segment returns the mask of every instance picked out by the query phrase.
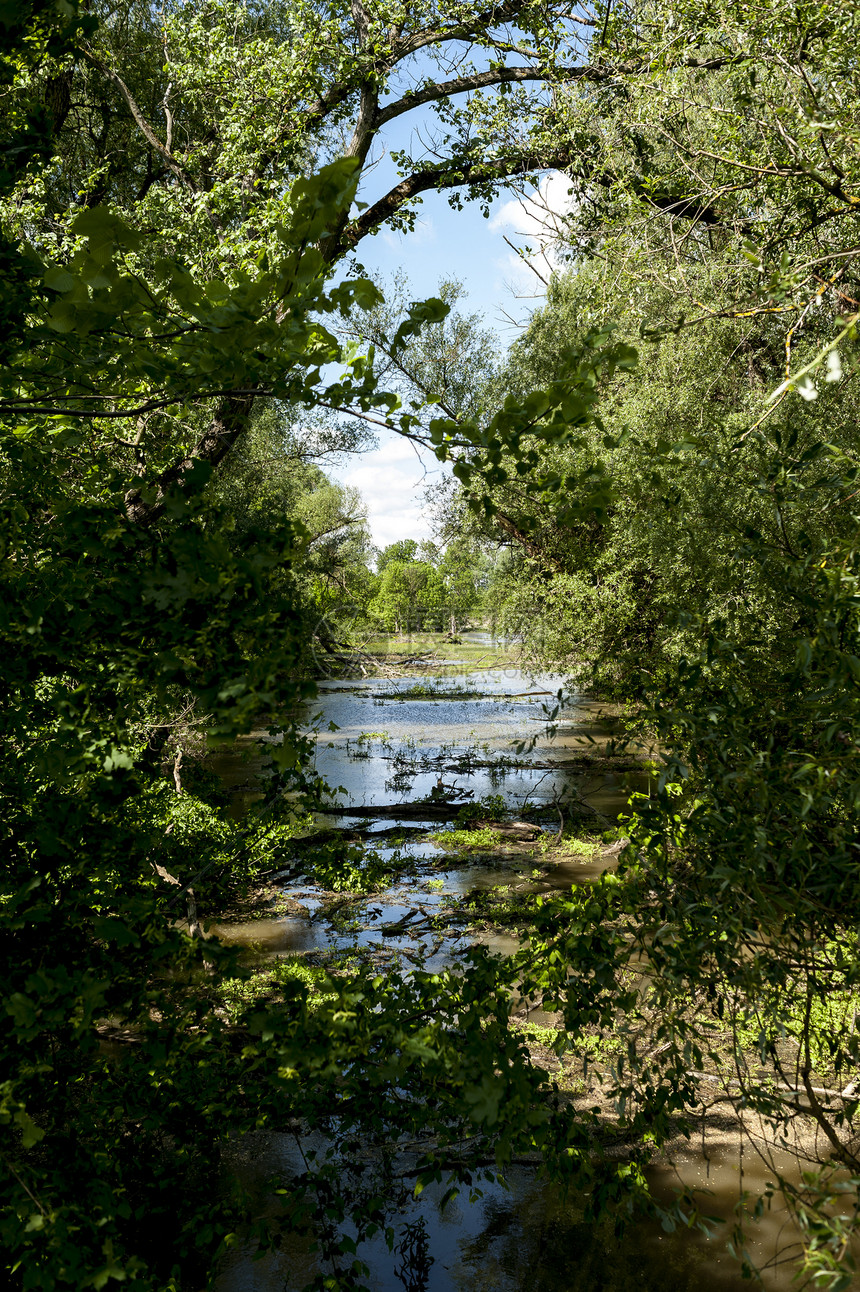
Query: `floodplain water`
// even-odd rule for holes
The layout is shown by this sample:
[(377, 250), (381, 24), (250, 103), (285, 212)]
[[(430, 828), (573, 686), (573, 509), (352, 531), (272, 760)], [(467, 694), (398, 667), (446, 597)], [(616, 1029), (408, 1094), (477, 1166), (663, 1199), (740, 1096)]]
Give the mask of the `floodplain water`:
[[(256, 958), (360, 950), (407, 970), (411, 962), (436, 970), (479, 939), (502, 956), (518, 949), (518, 939), (506, 932), (483, 933), (433, 919), (474, 894), (506, 885), (509, 892), (558, 890), (594, 881), (611, 860), (575, 856), (561, 860), (548, 873), (528, 866), (521, 849), (484, 856), (449, 856), (427, 833), (441, 830), (437, 817), (422, 818), (420, 804), (436, 797), (471, 803), (499, 794), (515, 817), (531, 807), (551, 808), (593, 832), (615, 824), (633, 792), (648, 792), (648, 772), (587, 765), (583, 756), (603, 753), (612, 737), (615, 718), (605, 707), (582, 698), (567, 699), (555, 714), (564, 679), (507, 668), (323, 683), (316, 703), (316, 769), (335, 790), (324, 824), (360, 830), (382, 860), (409, 857), (415, 865), (381, 892), (352, 898), (334, 919), (330, 897), (300, 874), (283, 883), (292, 908), (284, 915), (216, 927), (220, 937), (251, 947)], [(707, 1143), (682, 1147), (672, 1165), (654, 1165), (649, 1180), (655, 1199), (668, 1201), (679, 1184), (705, 1190), (702, 1211), (725, 1222), (711, 1238), (684, 1227), (668, 1234), (656, 1221), (637, 1220), (619, 1238), (610, 1224), (586, 1224), (575, 1200), (541, 1179), (536, 1166), (517, 1165), (504, 1183), (483, 1183), (473, 1201), (462, 1195), (442, 1208), (442, 1187), (430, 1186), (418, 1198), (404, 1195), (393, 1253), (379, 1237), (361, 1246), (372, 1292), (634, 1292), (738, 1292), (750, 1286), (727, 1247), (727, 1234), (744, 1188), (759, 1193), (778, 1167), (794, 1161), (789, 1150), (758, 1156), (749, 1149), (760, 1128), (741, 1127), (728, 1115), (723, 1132), (709, 1128)], [(306, 1239), (288, 1238), (279, 1253), (259, 1256), (248, 1246), (234, 1249), (217, 1283), (218, 1292), (299, 1292), (321, 1271)], [(792, 1225), (776, 1201), (746, 1230), (744, 1243), (769, 1292), (792, 1287)], [(235, 1167), (266, 1209), (272, 1179), (300, 1171), (300, 1147), (290, 1135), (266, 1135), (237, 1146)], [(239, 750), (223, 756), (219, 768), (227, 784), (243, 786), (247, 802), (266, 755), (251, 743), (242, 762)], [(423, 1243), (427, 1261), (420, 1278), (403, 1271), (403, 1253)]]
[[(319, 817), (319, 824), (362, 828), (383, 862), (397, 854), (433, 863), (432, 888), (427, 887), (428, 876), (410, 876), (354, 909), (363, 927), (338, 930), (320, 921), (321, 898), (316, 886), (292, 882), (283, 889), (303, 909), (274, 919), (216, 925), (214, 930), (226, 941), (255, 943), (264, 956), (377, 945), (383, 925), (397, 924), (417, 908), (425, 918), (478, 890), (507, 884), (512, 891), (543, 891), (595, 879), (606, 864), (575, 858), (554, 867), (552, 878), (536, 879), (524, 872), (520, 853), (439, 863), (444, 854), (422, 832), (441, 829), (439, 821), (416, 815), (415, 804), (430, 800), (434, 792), (460, 798), (463, 805), (500, 795), (515, 816), (527, 808), (561, 803), (562, 816), (586, 819), (591, 830), (614, 826), (632, 791), (647, 789), (647, 772), (582, 771), (582, 755), (605, 749), (613, 734), (613, 717), (603, 706), (585, 700), (561, 709), (549, 734), (546, 726), (565, 684), (562, 677), (507, 668), (463, 673), (446, 677), (410, 677), (323, 682), (311, 716), (317, 729), (315, 769), (334, 790), (331, 802), (339, 811)], [(386, 933), (385, 952), (426, 956), (426, 968), (436, 970), (462, 948), (462, 934), (413, 931), (396, 938)], [(266, 760), (258, 741), (220, 755), (216, 766), (226, 785), (246, 785)], [(504, 933), (476, 938), (501, 955), (514, 950), (517, 941)], [(352, 815), (348, 809), (387, 808), (385, 818)], [(400, 830), (412, 834), (404, 843), (386, 841)]]

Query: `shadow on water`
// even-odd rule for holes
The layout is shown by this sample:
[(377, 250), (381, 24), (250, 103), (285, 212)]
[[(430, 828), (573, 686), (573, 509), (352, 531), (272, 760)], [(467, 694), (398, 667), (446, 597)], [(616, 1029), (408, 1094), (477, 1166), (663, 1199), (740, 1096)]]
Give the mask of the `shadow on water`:
[[(361, 1246), (360, 1255), (371, 1271), (365, 1285), (373, 1292), (403, 1292), (404, 1287), (420, 1292), (703, 1292), (740, 1292), (751, 1287), (726, 1249), (724, 1229), (711, 1238), (698, 1230), (664, 1231), (655, 1221), (630, 1222), (619, 1235), (610, 1220), (598, 1223), (585, 1219), (574, 1198), (537, 1178), (534, 1168), (513, 1167), (506, 1184), (482, 1182), (471, 1201), (466, 1192), (442, 1207), (443, 1185), (432, 1185), (404, 1204), (396, 1222), (394, 1250), (390, 1251), (381, 1234)], [(320, 1263), (307, 1241), (290, 1234), (279, 1251), (263, 1255), (248, 1248), (233, 1251), (218, 1280), (215, 1292), (300, 1292), (315, 1276), (332, 1271)], [(245, 1148), (238, 1168), (247, 1186), (256, 1184), (262, 1201), (269, 1180), (298, 1173), (301, 1167), (295, 1142), (282, 1135)], [(739, 1188), (737, 1148), (728, 1144), (711, 1152), (709, 1194), (704, 1211), (730, 1221)], [(784, 1240), (785, 1216), (775, 1208), (747, 1231), (748, 1251), (763, 1264), (772, 1258)], [(402, 1239), (410, 1233), (419, 1235), (430, 1261), (423, 1278), (404, 1279)], [(668, 1200), (677, 1178), (672, 1170), (654, 1168), (651, 1183), (656, 1198)], [(767, 1288), (789, 1289), (792, 1271), (785, 1267), (766, 1276)], [(704, 1170), (701, 1156), (680, 1167), (689, 1184)]]
[[(603, 753), (614, 732), (613, 715), (594, 703), (578, 700), (560, 713), (552, 735), (545, 728), (562, 679), (507, 669), (427, 679), (406, 678), (324, 683), (314, 708), (322, 717), (316, 743), (316, 768), (332, 786), (341, 786), (340, 809), (320, 823), (358, 828), (383, 860), (408, 857), (413, 865), (395, 874), (385, 891), (343, 898), (332, 918), (332, 897), (299, 874), (282, 886), (291, 906), (283, 915), (215, 927), (220, 937), (247, 946), (255, 959), (358, 950), (437, 970), (478, 940), (502, 955), (517, 950), (517, 938), (496, 928), (479, 933), (440, 919), (477, 894), (505, 886), (510, 893), (559, 890), (594, 881), (608, 863), (605, 857), (561, 856), (548, 871), (520, 849), (483, 856), (453, 855), (426, 837), (439, 821), (416, 819), (416, 804), (440, 791), (466, 802), (499, 794), (515, 815), (533, 806), (546, 812), (567, 792), (567, 818), (593, 834), (616, 822), (634, 790), (647, 791), (648, 772), (616, 770), (598, 758), (590, 771), (585, 756)], [(618, 1237), (610, 1224), (587, 1224), (573, 1201), (537, 1178), (532, 1168), (518, 1167), (509, 1174), (509, 1189), (487, 1182), (474, 1202), (462, 1196), (440, 1209), (443, 1186), (429, 1186), (419, 1198), (405, 1197), (397, 1222), (399, 1244), (408, 1231), (433, 1259), (423, 1280), (407, 1282), (381, 1236), (361, 1246), (373, 1292), (659, 1292), (737, 1292), (750, 1286), (727, 1251), (725, 1235), (709, 1240), (697, 1231), (664, 1232), (656, 1222), (638, 1221)], [(707, 1151), (682, 1147), (674, 1168), (653, 1166), (649, 1179), (656, 1198), (668, 1201), (679, 1182), (711, 1191), (703, 1212), (730, 1220), (742, 1183), (755, 1191), (772, 1178), (761, 1161), (748, 1156), (742, 1177), (737, 1125), (710, 1137)], [(234, 1249), (217, 1283), (217, 1292), (298, 1292), (320, 1272), (309, 1243), (289, 1232), (279, 1253), (258, 1258), (249, 1248)], [(235, 1148), (237, 1173), (259, 1198), (261, 1212), (273, 1208), (272, 1177), (296, 1176), (302, 1169), (296, 1141), (286, 1136), (251, 1137)], [(255, 779), (266, 759), (257, 739), (218, 756), (216, 768), (245, 801), (256, 793)], [(749, 1235), (749, 1253), (760, 1267), (786, 1245), (786, 1217), (773, 1206)], [(769, 1270), (764, 1285), (772, 1292), (792, 1286), (791, 1264)], [(351, 817), (347, 808), (404, 807), (405, 815)], [(402, 826), (406, 842), (391, 843), (390, 834)]]

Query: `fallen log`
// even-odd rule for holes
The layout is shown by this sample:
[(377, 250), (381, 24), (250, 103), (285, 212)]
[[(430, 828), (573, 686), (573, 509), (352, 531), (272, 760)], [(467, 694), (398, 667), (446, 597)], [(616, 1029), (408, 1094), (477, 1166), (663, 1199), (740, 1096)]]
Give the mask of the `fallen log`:
[(456, 819), (463, 807), (463, 802), (430, 801), (423, 803), (388, 804), (376, 806), (327, 805), (320, 808), (321, 814), (354, 817), (365, 819), (388, 819), (393, 818), (419, 820), (439, 820), (446, 821)]
[(543, 833), (540, 827), (534, 824), (519, 821), (511, 822), (501, 822), (477, 818), (468, 820), (465, 824), (465, 828), (471, 830), (490, 829), (502, 838), (519, 840), (525, 842), (533, 841)]

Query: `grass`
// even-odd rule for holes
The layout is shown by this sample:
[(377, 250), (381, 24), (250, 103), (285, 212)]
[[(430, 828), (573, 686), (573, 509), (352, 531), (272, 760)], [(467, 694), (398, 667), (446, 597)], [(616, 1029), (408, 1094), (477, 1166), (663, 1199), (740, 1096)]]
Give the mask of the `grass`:
[(460, 852), (465, 852), (484, 849), (495, 848), (500, 843), (500, 837), (496, 831), (489, 827), (485, 827), (477, 829), (458, 829), (439, 832), (428, 836), (431, 841), (441, 847)]
[(303, 860), (303, 873), (308, 880), (326, 891), (350, 893), (370, 893), (382, 891), (393, 883), (397, 876), (414, 868), (415, 859), (396, 848), (386, 858), (362, 841), (353, 841), (340, 837), (320, 844), (319, 848)]
[(463, 805), (457, 813), (457, 822), (466, 827), (471, 819), (488, 819), (492, 821), (502, 821), (507, 815), (507, 805), (503, 796), (497, 795), (488, 795)]
[(535, 841), (537, 850), (543, 855), (552, 852), (556, 857), (569, 856), (591, 860), (599, 850), (600, 844), (599, 840), (594, 837), (589, 838), (563, 837), (561, 841), (557, 841), (557, 836), (545, 832)]
[(527, 1040), (548, 1049), (556, 1049), (563, 1034), (557, 1027), (526, 1023), (519, 1024), (516, 1020), (512, 1020), (511, 1027), (523, 1033)]
[(375, 699), (380, 700), (437, 700), (441, 701), (485, 699), (486, 693), (453, 685), (446, 685), (444, 679), (436, 678), (429, 681), (419, 681), (405, 689), (386, 692), (377, 692)]
[(512, 1019), (510, 1023), (511, 1028), (522, 1034), (529, 1043), (551, 1050), (560, 1056), (564, 1053), (570, 1054), (574, 1063), (587, 1058), (590, 1065), (597, 1062), (608, 1062), (621, 1050), (622, 1042), (617, 1036), (609, 1035), (582, 1034), (578, 1036), (563, 1030), (560, 1026), (538, 1024)]
[(301, 956), (289, 956), (243, 977), (224, 980), (220, 985), (223, 1008), (230, 1022), (235, 1023), (249, 1009), (264, 1003), (273, 1003), (284, 999), (285, 989), (300, 983), (320, 1004), (327, 997), (319, 990), (328, 982), (330, 975), (326, 969), (310, 964)]
[(439, 661), (485, 661), (488, 667), (501, 660), (512, 660), (513, 656), (509, 648), (465, 641), (458, 643), (447, 641), (445, 633), (416, 633), (401, 636), (387, 635), (367, 638), (362, 644), (365, 651), (374, 656), (395, 658), (410, 655), (432, 652)]

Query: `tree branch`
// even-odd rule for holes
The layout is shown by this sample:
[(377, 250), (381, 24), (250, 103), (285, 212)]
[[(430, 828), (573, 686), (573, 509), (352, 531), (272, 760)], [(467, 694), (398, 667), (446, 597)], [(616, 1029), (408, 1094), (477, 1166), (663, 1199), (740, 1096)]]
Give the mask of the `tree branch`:
[(227, 395), (221, 399), (207, 428), (190, 453), (160, 474), (149, 488), (155, 490), (154, 500), (145, 499), (140, 490), (132, 490), (125, 496), (126, 514), (133, 523), (142, 526), (151, 525), (163, 512), (165, 495), (170, 486), (179, 483), (197, 462), (205, 462), (214, 468), (228, 454), (249, 423), (255, 397), (254, 392), (240, 395)]
[(542, 156), (526, 155), (483, 162), (454, 162), (420, 170), (405, 178), (346, 227), (337, 244), (326, 247), (326, 254), (331, 259), (351, 249), (362, 239), (391, 217), (413, 198), (423, 192), (434, 189), (447, 189), (485, 182), (492, 182), (517, 175), (525, 175), (548, 169), (560, 169), (571, 160), (572, 154), (566, 150)]
[[(580, 161), (579, 154), (572, 149), (560, 148), (542, 154), (527, 152), (487, 161), (455, 161), (417, 171), (405, 178), (346, 227), (341, 235), (330, 239), (324, 248), (327, 258), (332, 260), (356, 246), (358, 242), (395, 214), (416, 196), (428, 190), (444, 190), (485, 183), (493, 183), (516, 176), (528, 176), (549, 170), (567, 170)], [(654, 193), (634, 179), (633, 187), (638, 196), (655, 208), (687, 220), (718, 226), (722, 221), (705, 200), (697, 196)], [(617, 182), (617, 176), (607, 172), (592, 179), (605, 187)]]
[[(453, 95), (505, 83), (546, 80), (548, 76), (547, 70), (541, 67), (533, 68), (516, 67), (512, 68), (500, 68), (425, 86), (420, 90), (412, 92), (381, 110), (376, 116), (375, 127), (380, 128), (389, 121), (423, 104)], [(589, 66), (555, 68), (564, 79), (603, 81), (609, 75)]]
[[(510, 0), (510, 2), (479, 15), (469, 24), (462, 23), (455, 27), (447, 28), (425, 28), (400, 42), (394, 41), (388, 54), (378, 60), (375, 66), (375, 74), (379, 82), (404, 59), (427, 45), (453, 40), (470, 39), (493, 14), (496, 24), (515, 18), (522, 8), (525, 0)], [(357, 67), (355, 78), (331, 86), (327, 92), (320, 95), (304, 113), (298, 127), (291, 130), (292, 134), (305, 133), (323, 121), (328, 114), (345, 103), (350, 96), (361, 91), (366, 73)], [(353, 10), (354, 21), (357, 16)], [(360, 41), (362, 33), (358, 30)]]
[(411, 35), (393, 50), (386, 66), (391, 67), (404, 58), (431, 44), (467, 39), (473, 36), (476, 31), (483, 32), (516, 19), (525, 5), (525, 0), (507, 0), (507, 2), (494, 6), (476, 15), (468, 22), (445, 27), (426, 28)]
[(160, 140), (146, 119), (128, 87), (116, 71), (106, 65), (87, 49), (83, 47), (82, 52), (87, 61), (91, 64), (118, 87), (136, 124), (153, 149), (162, 157), (170, 170), (193, 192), (197, 192), (197, 186), (183, 166)]
[(503, 532), (507, 535), (544, 569), (551, 569), (558, 573), (564, 573), (564, 567), (547, 553), (542, 547), (521, 530), (510, 516), (496, 509), (493, 515), (493, 520)]

